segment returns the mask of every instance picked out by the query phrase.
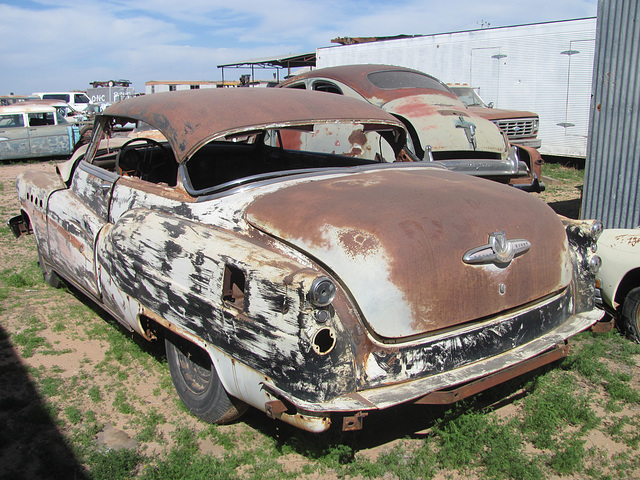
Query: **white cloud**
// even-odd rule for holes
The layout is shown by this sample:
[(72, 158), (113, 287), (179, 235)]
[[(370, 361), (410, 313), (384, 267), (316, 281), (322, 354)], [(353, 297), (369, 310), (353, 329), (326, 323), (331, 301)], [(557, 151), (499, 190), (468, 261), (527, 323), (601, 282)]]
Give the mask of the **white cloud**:
[(331, 39), (340, 36), (383, 36), (403, 34), (425, 34), (478, 28), (480, 19), (499, 26), (591, 16), (595, 15), (597, 0), (529, 0), (516, 2), (504, 0), (459, 0), (454, 4), (437, 0), (402, 0), (395, 2), (374, 0), (338, 1), (246, 0), (234, 3), (227, 0), (140, 0), (135, 2), (126, 0), (42, 0), (20, 3), (0, 0), (0, 61), (4, 68), (0, 80), (0, 93), (77, 88), (87, 88), (89, 81), (122, 78), (132, 79), (137, 90), (142, 92), (145, 81), (153, 79), (218, 79), (221, 75), (217, 65), (255, 58), (311, 51), (330, 44)]

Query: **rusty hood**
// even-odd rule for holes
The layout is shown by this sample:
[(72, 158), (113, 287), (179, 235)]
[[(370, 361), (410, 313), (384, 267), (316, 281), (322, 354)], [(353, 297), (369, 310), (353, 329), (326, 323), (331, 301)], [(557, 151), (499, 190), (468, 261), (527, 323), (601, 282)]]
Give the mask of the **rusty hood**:
[[(330, 271), (351, 297), (369, 328), (380, 337), (394, 339), (434, 332), (519, 307), (561, 289), (571, 281), (571, 267), (565, 231), (556, 214), (540, 200), (510, 187), (444, 170), (412, 166), (405, 168), (383, 168), (286, 186), (257, 198), (246, 210), (246, 219), (253, 226), (296, 247)], [(504, 231), (507, 239), (526, 239), (531, 245), (530, 249), (507, 264), (468, 264), (463, 261), (464, 253), (488, 243), (490, 233)]]
[(443, 94), (420, 94), (408, 96), (393, 100), (381, 106), (384, 110), (407, 119), (415, 129), (423, 149), (430, 145), (433, 151), (479, 151), (496, 153), (502, 155), (506, 155), (508, 148), (508, 143), (497, 127), (490, 121), (472, 113), (459, 101)]
[(494, 121), (508, 119), (537, 118), (539, 118), (537, 114), (529, 111), (509, 110), (504, 109), (480, 107), (471, 106), (467, 109), (475, 114), (489, 120)]

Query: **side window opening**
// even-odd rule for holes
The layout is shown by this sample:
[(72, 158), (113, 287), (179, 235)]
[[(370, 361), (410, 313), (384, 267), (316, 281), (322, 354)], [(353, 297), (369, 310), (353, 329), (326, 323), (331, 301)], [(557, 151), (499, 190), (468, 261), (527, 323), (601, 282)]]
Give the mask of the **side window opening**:
[(0, 115), (0, 128), (9, 128), (24, 127), (24, 122), (22, 114), (8, 114), (6, 115)]
[(242, 270), (232, 265), (226, 264), (223, 281), (223, 301), (235, 307), (242, 313), (245, 309), (245, 276)]
[(55, 125), (54, 112), (44, 112), (40, 113), (28, 113), (29, 122), (29, 126), (38, 126)]
[(313, 83), (313, 90), (320, 91), (342, 95), (343, 93), (341, 89), (336, 85), (330, 82), (326, 81), (317, 81)]

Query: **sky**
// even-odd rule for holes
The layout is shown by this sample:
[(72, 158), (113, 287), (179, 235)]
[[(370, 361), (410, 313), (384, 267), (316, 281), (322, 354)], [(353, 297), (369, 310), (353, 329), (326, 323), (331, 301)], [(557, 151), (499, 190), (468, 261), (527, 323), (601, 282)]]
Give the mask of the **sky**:
[[(309, 52), (332, 45), (331, 40), (338, 37), (357, 37), (431, 34), (590, 17), (597, 15), (597, 0), (250, 0), (38, 0), (0, 0), (0, 94), (29, 94), (36, 91), (85, 90), (90, 82), (123, 79), (131, 80), (137, 93), (144, 93), (145, 82), (153, 80), (221, 80), (220, 64), (237, 63), (251, 59)], [(225, 69), (225, 80), (235, 80), (246, 71)], [(274, 71), (266, 70), (255, 75), (257, 79), (269, 79)]]

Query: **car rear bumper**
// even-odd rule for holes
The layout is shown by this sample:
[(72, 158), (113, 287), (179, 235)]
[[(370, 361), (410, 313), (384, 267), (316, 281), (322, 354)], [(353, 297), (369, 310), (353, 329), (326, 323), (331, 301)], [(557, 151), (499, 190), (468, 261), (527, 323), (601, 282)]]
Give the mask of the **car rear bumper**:
[[(429, 396), (434, 397), (433, 393), (449, 389), (498, 374), (500, 383), (515, 377), (565, 356), (569, 352), (564, 346), (569, 338), (589, 328), (602, 318), (604, 311), (595, 308), (590, 311), (574, 314), (558, 327), (540, 336), (529, 342), (504, 352), (466, 365), (422, 378), (353, 392), (322, 403), (311, 403), (290, 397), (287, 393), (270, 384), (262, 385), (266, 390), (296, 407), (298, 415), (277, 414), (273, 416), (288, 422), (293, 417), (304, 419), (303, 424), (298, 426), (307, 430), (318, 431), (310, 426), (315, 423), (325, 426), (320, 431), (329, 427), (331, 414), (357, 414), (350, 417), (349, 430), (353, 429), (353, 421), (357, 422), (368, 411), (384, 409), (405, 403), (443, 403), (429, 400)], [(496, 384), (488, 380), (481, 389), (469, 388), (466, 397)], [(465, 398), (460, 396), (453, 401)], [(527, 369), (527, 363), (533, 367)]]

